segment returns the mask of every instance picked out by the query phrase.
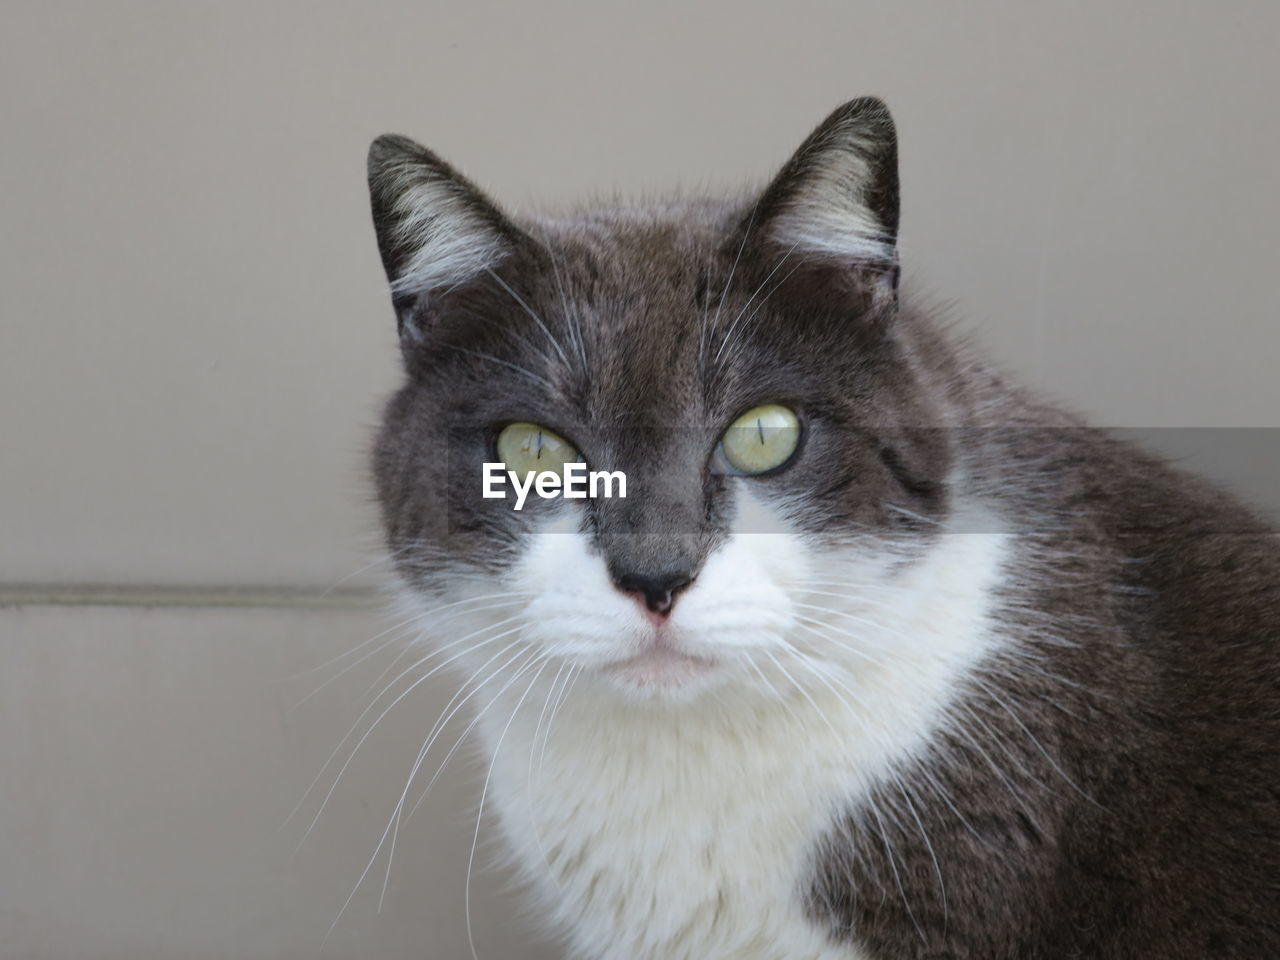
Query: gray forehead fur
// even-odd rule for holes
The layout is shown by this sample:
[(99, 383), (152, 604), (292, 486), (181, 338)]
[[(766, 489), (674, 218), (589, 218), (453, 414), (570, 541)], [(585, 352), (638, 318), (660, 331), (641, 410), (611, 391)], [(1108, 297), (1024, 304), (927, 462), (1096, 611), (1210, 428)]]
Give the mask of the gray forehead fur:
[[(700, 566), (734, 520), (730, 484), (707, 475), (705, 463), (720, 434), (736, 415), (763, 402), (793, 405), (806, 420), (806, 445), (792, 470), (747, 482), (762, 496), (774, 499), (810, 535), (835, 541), (876, 528), (887, 536), (922, 535), (892, 503), (929, 516), (945, 510), (946, 451), (932, 436), (902, 432), (902, 426), (938, 426), (928, 390), (914, 380), (907, 350), (893, 329), (911, 322), (895, 316), (874, 295), (875, 278), (830, 283), (813, 262), (751, 232), (752, 198), (726, 200), (677, 198), (646, 207), (612, 204), (517, 223), (532, 244), (501, 261), (438, 308), (463, 315), (415, 320), (428, 328), (408, 346), (409, 381), (392, 408), (377, 461), (398, 537), (422, 537), (428, 506), (423, 473), (406, 464), (447, 423), (457, 428), (449, 453), (453, 467), (447, 486), (452, 524), (478, 533), (465, 550), (457, 531), (449, 535), (451, 556), (496, 561), (538, 514), (514, 516), (500, 504), (472, 502), (484, 449), (477, 439), (505, 420), (534, 420), (572, 439), (594, 468), (626, 471), (631, 492), (626, 502), (594, 502), (585, 521), (612, 566)], [(389, 481), (410, 474), (418, 479), (411, 491), (397, 491)], [(645, 555), (636, 554), (637, 537), (622, 534), (644, 534)]]

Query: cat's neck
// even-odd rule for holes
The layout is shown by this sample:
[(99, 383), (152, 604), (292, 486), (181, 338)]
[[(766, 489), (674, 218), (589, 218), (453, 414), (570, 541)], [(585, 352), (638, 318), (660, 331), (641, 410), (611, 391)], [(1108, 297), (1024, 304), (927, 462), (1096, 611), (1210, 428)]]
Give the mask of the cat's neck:
[[(806, 884), (814, 844), (839, 814), (857, 810), (870, 791), (928, 753), (930, 741), (967, 673), (1003, 643), (992, 623), (993, 596), (1010, 547), (1004, 535), (991, 533), (942, 536), (925, 559), (898, 571), (897, 581), (856, 609), (864, 635), (878, 631), (885, 640), (880, 656), (851, 643), (825, 666), (762, 662), (775, 696), (760, 693), (759, 685), (724, 688), (685, 704), (637, 703), (586, 676), (558, 700), (551, 670), (532, 686), (517, 683), (481, 720), (491, 777), (490, 800), (519, 863), (552, 910), (577, 912), (556, 917), (557, 925), (596, 945), (623, 929), (630, 957), (724, 956), (826, 959), (830, 947), (801, 916), (794, 890)], [(713, 921), (716, 911), (736, 911), (725, 925)], [(703, 901), (723, 895), (719, 906)]]

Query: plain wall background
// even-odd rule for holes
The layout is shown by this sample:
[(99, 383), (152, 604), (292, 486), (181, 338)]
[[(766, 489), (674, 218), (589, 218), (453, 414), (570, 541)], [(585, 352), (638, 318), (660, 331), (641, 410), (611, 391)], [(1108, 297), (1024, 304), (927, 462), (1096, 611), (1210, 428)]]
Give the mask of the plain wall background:
[[(311, 670), (390, 625), (343, 590), (368, 584), (376, 534), (363, 456), (380, 403), (399, 377), (394, 324), (369, 224), (363, 165), (368, 140), (385, 130), (407, 133), (445, 155), (511, 208), (607, 193), (735, 184), (768, 176), (827, 112), (848, 97), (875, 92), (889, 100), (901, 133), (906, 281), (933, 292), (1009, 369), (1107, 424), (1141, 427), (1277, 426), (1279, 333), (1275, 258), (1280, 238), (1279, 6), (1269, 2), (671, 3), (29, 3), (6, 0), (0, 53), (0, 601), (0, 933), (3, 958), (312, 957), (373, 849), (418, 743), (452, 690), (445, 682), (403, 703), (371, 740), (296, 857), (305, 822), (277, 828), (371, 696), (366, 689), (397, 649), (371, 659), (295, 708), (336, 666)], [(461, 915), (475, 766), (462, 763), (400, 838), (385, 904), (377, 914), (378, 867), (338, 924), (325, 956), (470, 957)], [(472, 908), (480, 957), (547, 958), (490, 870), (475, 877)], [(1267, 497), (1278, 458), (1255, 462), (1252, 493)]]

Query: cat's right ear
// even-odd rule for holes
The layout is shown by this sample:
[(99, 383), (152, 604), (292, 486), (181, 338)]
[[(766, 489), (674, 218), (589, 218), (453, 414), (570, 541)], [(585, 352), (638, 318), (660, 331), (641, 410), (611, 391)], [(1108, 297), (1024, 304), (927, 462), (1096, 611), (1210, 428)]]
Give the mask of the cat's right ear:
[(766, 248), (768, 264), (807, 264), (847, 276), (884, 301), (896, 301), (898, 271), (897, 236), (899, 221), (899, 191), (895, 124), (884, 102), (875, 97), (863, 97), (842, 105), (819, 124), (764, 191), (739, 229)]
[(402, 344), (407, 347), (422, 339), (430, 325), (435, 306), (444, 293), (464, 285), (497, 265), (520, 245), (524, 236), (477, 187), (426, 148), (403, 136), (383, 135), (372, 142), (368, 157), (368, 178), (373, 219), (380, 254), (391, 288)]

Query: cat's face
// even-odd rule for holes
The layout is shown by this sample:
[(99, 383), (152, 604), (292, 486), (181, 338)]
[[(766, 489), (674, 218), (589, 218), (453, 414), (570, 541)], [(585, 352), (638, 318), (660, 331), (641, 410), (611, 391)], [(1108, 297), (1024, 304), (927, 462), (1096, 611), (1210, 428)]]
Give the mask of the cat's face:
[[(398, 309), (408, 380), (389, 405), (374, 460), (388, 543), (416, 611), (474, 669), (557, 661), (638, 698), (690, 697), (726, 681), (766, 691), (780, 659), (800, 652), (818, 662), (834, 659), (835, 645), (892, 642), (880, 633), (852, 640), (850, 626), (901, 566), (925, 548), (947, 508), (947, 454), (932, 406), (895, 329), (897, 200), (892, 128), (881, 105), (864, 101), (836, 111), (762, 195), (737, 204), (687, 203), (658, 208), (598, 210), (566, 220), (511, 222), (443, 163), (406, 141), (383, 138), (370, 154), (375, 223)], [(499, 460), (503, 430), (529, 423), (569, 443), (590, 469), (624, 472), (627, 497), (580, 499), (491, 499), (483, 497), (483, 463)], [(744, 422), (759, 427), (761, 446), (739, 454)]]

